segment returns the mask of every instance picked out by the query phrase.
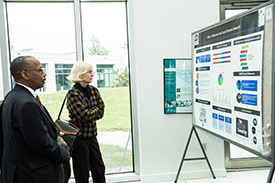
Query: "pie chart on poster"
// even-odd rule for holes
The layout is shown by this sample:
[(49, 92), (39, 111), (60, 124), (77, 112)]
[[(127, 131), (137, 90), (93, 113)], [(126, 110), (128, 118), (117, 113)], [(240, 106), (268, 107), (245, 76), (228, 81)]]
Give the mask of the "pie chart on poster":
[(223, 83), (223, 75), (221, 74), (219, 74), (218, 79), (218, 84), (221, 86)]

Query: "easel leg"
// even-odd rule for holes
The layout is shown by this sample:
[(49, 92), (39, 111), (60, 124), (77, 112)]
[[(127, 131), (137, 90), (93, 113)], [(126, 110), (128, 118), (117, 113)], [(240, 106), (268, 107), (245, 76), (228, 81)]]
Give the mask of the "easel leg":
[(195, 128), (193, 127), (197, 138), (203, 153), (209, 167), (213, 178), (214, 180), (216, 178), (213, 171), (207, 156), (201, 142), (197, 132)]
[(129, 142), (131, 134), (131, 132), (129, 132), (128, 140), (127, 141), (124, 151), (123, 157), (120, 165), (119, 172), (120, 172), (124, 161), (127, 150), (127, 149)]
[(268, 178), (266, 183), (271, 183), (273, 176), (275, 168), (273, 161), (269, 172)]
[(185, 158), (186, 153), (191, 139), (192, 133), (194, 129), (194, 127), (193, 125), (189, 136), (185, 150), (180, 164), (177, 174), (175, 181), (175, 183), (177, 183), (178, 178), (182, 167), (183, 162)]

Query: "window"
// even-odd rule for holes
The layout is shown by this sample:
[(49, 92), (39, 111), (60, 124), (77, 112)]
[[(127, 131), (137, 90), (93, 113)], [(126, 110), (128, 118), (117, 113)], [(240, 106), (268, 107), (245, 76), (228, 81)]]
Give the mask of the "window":
[[(115, 78), (113, 70), (128, 68), (128, 64), (126, 8), (126, 1), (117, 2), (113, 1), (81, 2), (81, 13), (78, 5), (74, 6), (77, 2), (45, 2), (41, 1), (37, 2), (26, 0), (30, 2), (16, 1), (17, 2), (6, 1), (7, 9), (11, 60), (20, 55), (31, 55), (37, 58), (41, 63), (43, 68), (47, 73), (45, 86), (41, 90), (39, 95), (42, 102), (47, 108), (53, 119), (58, 116), (59, 110), (67, 90), (73, 85), (67, 78), (69, 75), (74, 63), (82, 59), (90, 63), (96, 72), (92, 85), (98, 87), (106, 106), (105, 111), (104, 118), (98, 121), (97, 125), (98, 129), (98, 139), (103, 157), (106, 167), (106, 174), (126, 172), (134, 172), (132, 146), (131, 123), (131, 117), (129, 85), (122, 87), (114, 87), (114, 82)], [(67, 109), (62, 112), (62, 118), (68, 119)], [(112, 136), (119, 137), (116, 141)], [(101, 49), (94, 49), (99, 45)], [(81, 28), (82, 23), (83, 31)]]
[(249, 10), (247, 9), (239, 9), (237, 10), (225, 10), (225, 17), (226, 19), (238, 14), (242, 13), (243, 12)]
[[(7, 3), (7, 8), (9, 28), (9, 35), (11, 56), (11, 60), (21, 55), (30, 55), (36, 57), (40, 62), (44, 64), (43, 69), (46, 69), (47, 78), (44, 88), (39, 91), (53, 92), (61, 90), (61, 86), (57, 89), (55, 85), (55, 67), (54, 63), (74, 63), (76, 56), (75, 49), (74, 14), (73, 3), (41, 3)], [(58, 83), (65, 83), (65, 80), (61, 81), (61, 76), (57, 76)], [(60, 9), (62, 9), (62, 13), (60, 15)]]
[[(124, 2), (99, 2), (95, 3), (91, 2), (81, 2), (81, 7), (83, 34), (83, 40), (84, 60), (90, 62), (94, 63), (94, 70), (96, 70), (97, 84), (104, 102), (107, 103), (105, 110), (104, 118), (97, 123), (98, 131), (98, 140), (100, 144), (103, 158), (106, 166), (106, 173), (133, 172), (133, 157), (131, 141), (131, 121), (130, 108), (129, 87), (114, 87), (115, 78), (112, 70), (123, 69), (128, 66), (127, 36), (126, 11), (126, 7)], [(112, 134), (122, 138), (123, 142), (112, 138)]]
[(66, 78), (70, 75), (71, 70), (73, 66), (73, 64), (55, 64), (55, 68), (56, 84), (56, 91), (70, 90), (69, 89), (71, 88), (72, 84), (72, 82)]
[[(7, 3), (8, 21), (9, 25), (10, 45), (12, 51), (18, 55), (22, 55), (28, 52), (37, 53), (59, 53), (66, 54), (74, 52), (75, 53), (74, 17), (73, 10), (73, 3)], [(62, 8), (62, 13), (59, 12)]]
[[(122, 3), (94, 3), (82, 2), (81, 5), (82, 19), (83, 33), (83, 37), (84, 59), (86, 55), (100, 55), (107, 56), (105, 55), (113, 56), (122, 55), (126, 60), (127, 52), (127, 41), (126, 14), (125, 3), (121, 2)], [(91, 53), (91, 49), (94, 49), (95, 51)], [(96, 46), (101, 46), (101, 48), (96, 48)], [(104, 52), (104, 48), (105, 48), (107, 52)]]
[(97, 65), (97, 84), (99, 88), (102, 87), (114, 87), (114, 78), (113, 69), (113, 65)]
[[(1, 54), (1, 44), (0, 46), (0, 71), (2, 71), (2, 60), (1, 57), (2, 59)], [(0, 92), (0, 100), (4, 98), (3, 89), (3, 87), (1, 87)], [(0, 79), (0, 86), (3, 86), (3, 82), (2, 75), (3, 72), (1, 72)]]

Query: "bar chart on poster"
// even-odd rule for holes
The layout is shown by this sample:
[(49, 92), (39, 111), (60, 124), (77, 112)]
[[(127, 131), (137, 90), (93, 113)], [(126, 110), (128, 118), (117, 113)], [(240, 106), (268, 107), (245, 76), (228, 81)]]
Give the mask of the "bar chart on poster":
[(273, 37), (273, 4), (266, 5), (246, 12), (193, 33), (192, 35), (193, 91), (193, 125), (246, 149), (259, 155), (266, 157), (272, 157), (271, 147), (272, 141), (271, 137), (272, 121), (272, 73), (273, 63), (272, 59)]

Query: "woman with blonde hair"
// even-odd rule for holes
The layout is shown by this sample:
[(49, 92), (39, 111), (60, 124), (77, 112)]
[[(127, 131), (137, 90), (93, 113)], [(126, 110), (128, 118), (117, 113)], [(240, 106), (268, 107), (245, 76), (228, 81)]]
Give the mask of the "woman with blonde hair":
[(94, 183), (105, 183), (105, 166), (102, 157), (97, 139), (97, 130), (96, 121), (102, 118), (104, 114), (104, 110), (105, 106), (103, 101), (97, 88), (91, 85), (89, 85), (92, 81), (94, 75), (93, 68), (89, 63), (82, 61), (78, 61), (73, 67), (70, 74), (69, 78), (75, 85), (68, 91), (67, 106), (69, 113), (70, 121), (79, 127), (78, 120), (81, 122), (82, 131), (76, 143), (76, 147), (72, 150), (73, 169), (76, 183), (89, 183), (89, 170), (91, 171), (92, 177)]

